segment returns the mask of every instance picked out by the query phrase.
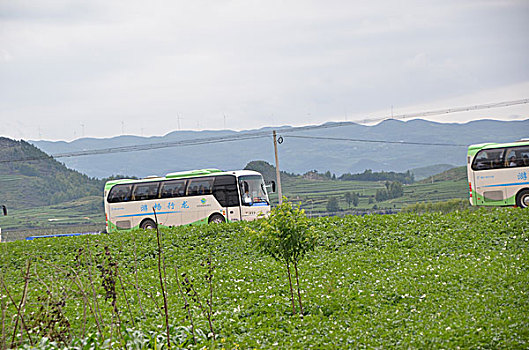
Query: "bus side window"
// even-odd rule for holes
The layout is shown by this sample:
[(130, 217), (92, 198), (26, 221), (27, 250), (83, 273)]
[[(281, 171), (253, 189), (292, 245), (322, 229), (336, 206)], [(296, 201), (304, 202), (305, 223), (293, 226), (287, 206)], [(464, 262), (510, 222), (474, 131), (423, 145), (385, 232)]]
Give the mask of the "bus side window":
[(158, 198), (158, 194), (159, 182), (154, 182), (156, 183), (150, 183), (136, 184), (134, 188), (133, 195), (134, 200), (138, 201), (139, 200), (145, 200), (154, 199)]
[(518, 166), (529, 166), (529, 147), (522, 147), (516, 150), (518, 151), (516, 152), (517, 156), (516, 160)]
[(117, 185), (113, 187), (112, 188), (108, 196), (108, 202), (111, 203), (115, 203), (129, 201), (130, 199), (130, 194), (132, 187), (132, 185)]
[(185, 190), (186, 180), (177, 180), (175, 181), (170, 181), (162, 182), (160, 193), (161, 193), (161, 198), (167, 198), (180, 197), (185, 195)]
[(505, 154), (504, 161), (505, 167), (518, 167), (529, 166), (529, 147), (525, 146), (526, 147), (518, 147), (508, 148)]
[(160, 197), (162, 198), (166, 198), (181, 197), (183, 194), (185, 189), (186, 181), (187, 180), (178, 180), (176, 181), (168, 181), (162, 182), (162, 186), (160, 190)]
[(505, 167), (514, 167), (518, 166), (516, 154), (514, 150), (509, 150), (506, 152), (505, 161), (504, 159), (505, 165)]
[(168, 188), (169, 187), (165, 184), (162, 184), (161, 192), (160, 193), (160, 197), (163, 198), (170, 198), (172, 193), (172, 190), (171, 192), (170, 187)]
[(502, 168), (504, 167), (503, 157), (504, 149), (490, 149), (488, 150), (482, 150), (478, 152), (476, 156), (472, 165), (472, 170), (482, 170)]
[(191, 196), (196, 195), (202, 195), (211, 194), (212, 192), (212, 186), (214, 179), (212, 178), (196, 178), (198, 179), (193, 179), (189, 180), (187, 195)]
[(197, 185), (196, 185), (192, 184), (194, 185), (189, 185), (188, 188), (187, 194), (188, 196), (192, 196), (198, 194), (198, 189)]

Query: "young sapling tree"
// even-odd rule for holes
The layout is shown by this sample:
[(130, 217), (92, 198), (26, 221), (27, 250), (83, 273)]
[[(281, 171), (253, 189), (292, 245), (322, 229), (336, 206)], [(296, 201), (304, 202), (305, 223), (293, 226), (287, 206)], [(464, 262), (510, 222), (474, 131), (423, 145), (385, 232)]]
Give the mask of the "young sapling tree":
[(251, 231), (254, 236), (261, 251), (269, 255), (277, 261), (282, 263), (286, 268), (290, 287), (292, 307), (294, 315), (296, 312), (292, 282), (291, 266), (294, 266), (297, 288), (298, 300), (301, 314), (303, 314), (303, 310), (299, 279), (299, 273), (298, 264), (306, 254), (314, 249), (317, 241), (317, 236), (303, 210), (289, 202), (285, 197), (283, 203), (272, 210), (269, 218), (261, 221), (257, 231)]

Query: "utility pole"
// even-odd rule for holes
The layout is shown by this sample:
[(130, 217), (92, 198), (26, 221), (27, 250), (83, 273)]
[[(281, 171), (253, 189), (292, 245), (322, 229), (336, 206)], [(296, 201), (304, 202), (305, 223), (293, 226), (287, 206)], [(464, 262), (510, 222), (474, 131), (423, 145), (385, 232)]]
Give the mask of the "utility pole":
[(282, 192), (280, 176), (279, 163), (278, 156), (277, 143), (276, 132), (274, 129), (273, 134), (275, 158), (276, 175), (278, 191), (278, 196), (279, 204), (282, 204)]

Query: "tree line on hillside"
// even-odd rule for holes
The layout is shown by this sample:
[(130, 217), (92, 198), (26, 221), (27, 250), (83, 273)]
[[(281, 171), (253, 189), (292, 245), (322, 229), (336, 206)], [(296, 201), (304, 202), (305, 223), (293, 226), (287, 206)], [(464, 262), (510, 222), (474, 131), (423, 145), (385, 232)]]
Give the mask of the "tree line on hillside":
[(337, 178), (344, 181), (387, 181), (398, 182), (404, 184), (410, 184), (414, 182), (414, 175), (409, 170), (404, 173), (390, 172), (380, 171), (382, 172), (374, 172), (370, 169), (366, 169), (363, 173), (354, 174), (346, 173)]
[[(377, 202), (385, 201), (391, 199), (398, 198), (403, 196), (403, 185), (399, 182), (396, 181), (392, 182), (387, 181), (385, 184), (385, 188), (377, 190), (375, 196), (369, 196), (368, 201), (369, 204), (373, 204), (373, 199)], [(355, 208), (359, 205), (360, 196), (357, 192), (345, 192), (343, 198), (347, 204), (350, 209), (352, 204)], [(326, 208), (328, 212), (337, 212), (341, 210), (339, 204), (340, 198), (336, 196), (331, 196), (327, 201)]]
[[(252, 170), (261, 173), (265, 181), (265, 182), (276, 181), (276, 167), (265, 161), (251, 161), (245, 166), (244, 170)], [(284, 171), (280, 171), (281, 175), (281, 179), (285, 179), (286, 180), (300, 175), (295, 174), (286, 172)]]
[[(367, 169), (362, 173), (355, 174), (347, 173), (338, 176), (328, 170), (325, 172), (321, 173), (317, 170), (311, 170), (301, 175), (281, 171), (281, 178), (287, 180), (297, 177), (302, 177), (306, 179), (317, 180), (329, 180), (352, 181), (383, 181), (398, 182), (402, 184), (410, 184), (414, 182), (414, 175), (409, 170), (403, 173), (393, 172), (387, 172), (383, 171), (379, 172), (374, 172), (370, 169)], [(246, 165), (245, 169), (257, 171), (261, 173), (266, 181), (276, 180), (275, 166), (272, 165), (265, 161), (252, 161)]]
[(392, 182), (387, 181), (385, 184), (385, 189), (380, 189), (376, 191), (375, 198), (376, 201), (379, 202), (391, 199), (398, 198), (403, 196), (403, 188), (401, 183), (396, 181)]

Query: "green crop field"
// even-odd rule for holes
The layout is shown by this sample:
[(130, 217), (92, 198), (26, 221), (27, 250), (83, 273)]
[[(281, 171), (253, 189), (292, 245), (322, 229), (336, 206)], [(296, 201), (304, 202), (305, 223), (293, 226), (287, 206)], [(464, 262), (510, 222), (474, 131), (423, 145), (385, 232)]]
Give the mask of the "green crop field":
[[(335, 197), (341, 201), (341, 206), (344, 210), (347, 206), (344, 200), (344, 196), (345, 192), (357, 192), (360, 196), (360, 202), (358, 208), (364, 209), (368, 208), (372, 208), (373, 204), (368, 204), (368, 196), (374, 197), (376, 190), (384, 188), (384, 182), (364, 181), (309, 180), (301, 179), (293, 179), (283, 185), (283, 193), (288, 199), (301, 204), (307, 211), (322, 212), (326, 212), (326, 204), (330, 197)], [(271, 201), (277, 204), (277, 193), (271, 195)]]
[(421, 202), (438, 202), (456, 198), (459, 199), (468, 199), (468, 184), (467, 180), (460, 180), (458, 181), (443, 181), (431, 183), (415, 183), (410, 185), (404, 186), (404, 193), (403, 197), (397, 198), (382, 202), (382, 206), (391, 206), (395, 204), (397, 208), (401, 208), (406, 205)]
[[(468, 182), (465, 180), (452, 181), (452, 180), (422, 183), (422, 182), (415, 183), (403, 186), (404, 193), (403, 197), (388, 200), (380, 202), (373, 201), (377, 190), (385, 188), (384, 182), (366, 181), (346, 181), (293, 179), (286, 183), (283, 187), (283, 193), (288, 199), (297, 203), (301, 203), (302, 207), (308, 212), (326, 212), (326, 206), (329, 198), (334, 197), (339, 201), (340, 210), (357, 209), (364, 210), (373, 209), (375, 204), (377, 208), (400, 209), (410, 204), (421, 202), (438, 202), (456, 198), (460, 199), (464, 199), (468, 198)], [(345, 192), (355, 192), (360, 196), (358, 207), (349, 206), (344, 199)], [(277, 203), (277, 193), (271, 195), (271, 200)]]
[[(318, 245), (300, 264), (300, 280), (305, 316), (292, 314), (287, 276), (283, 266), (258, 252), (246, 228), (256, 228), (255, 223), (222, 224), (217, 226), (181, 227), (161, 233), (162, 252), (159, 256), (156, 232), (139, 232), (12, 242), (0, 245), (1, 273), (1, 323), (0, 348), (33, 343), (42, 348), (54, 348), (53, 344), (81, 348), (166, 348), (165, 309), (170, 327), (171, 347), (244, 349), (249, 348), (444, 348), (529, 348), (529, 254), (529, 216), (526, 211), (512, 208), (482, 209), (449, 213), (376, 215), (321, 218), (309, 220), (319, 237)], [(158, 268), (158, 261), (165, 263), (166, 309), (159, 276), (164, 274), (163, 268)]]

